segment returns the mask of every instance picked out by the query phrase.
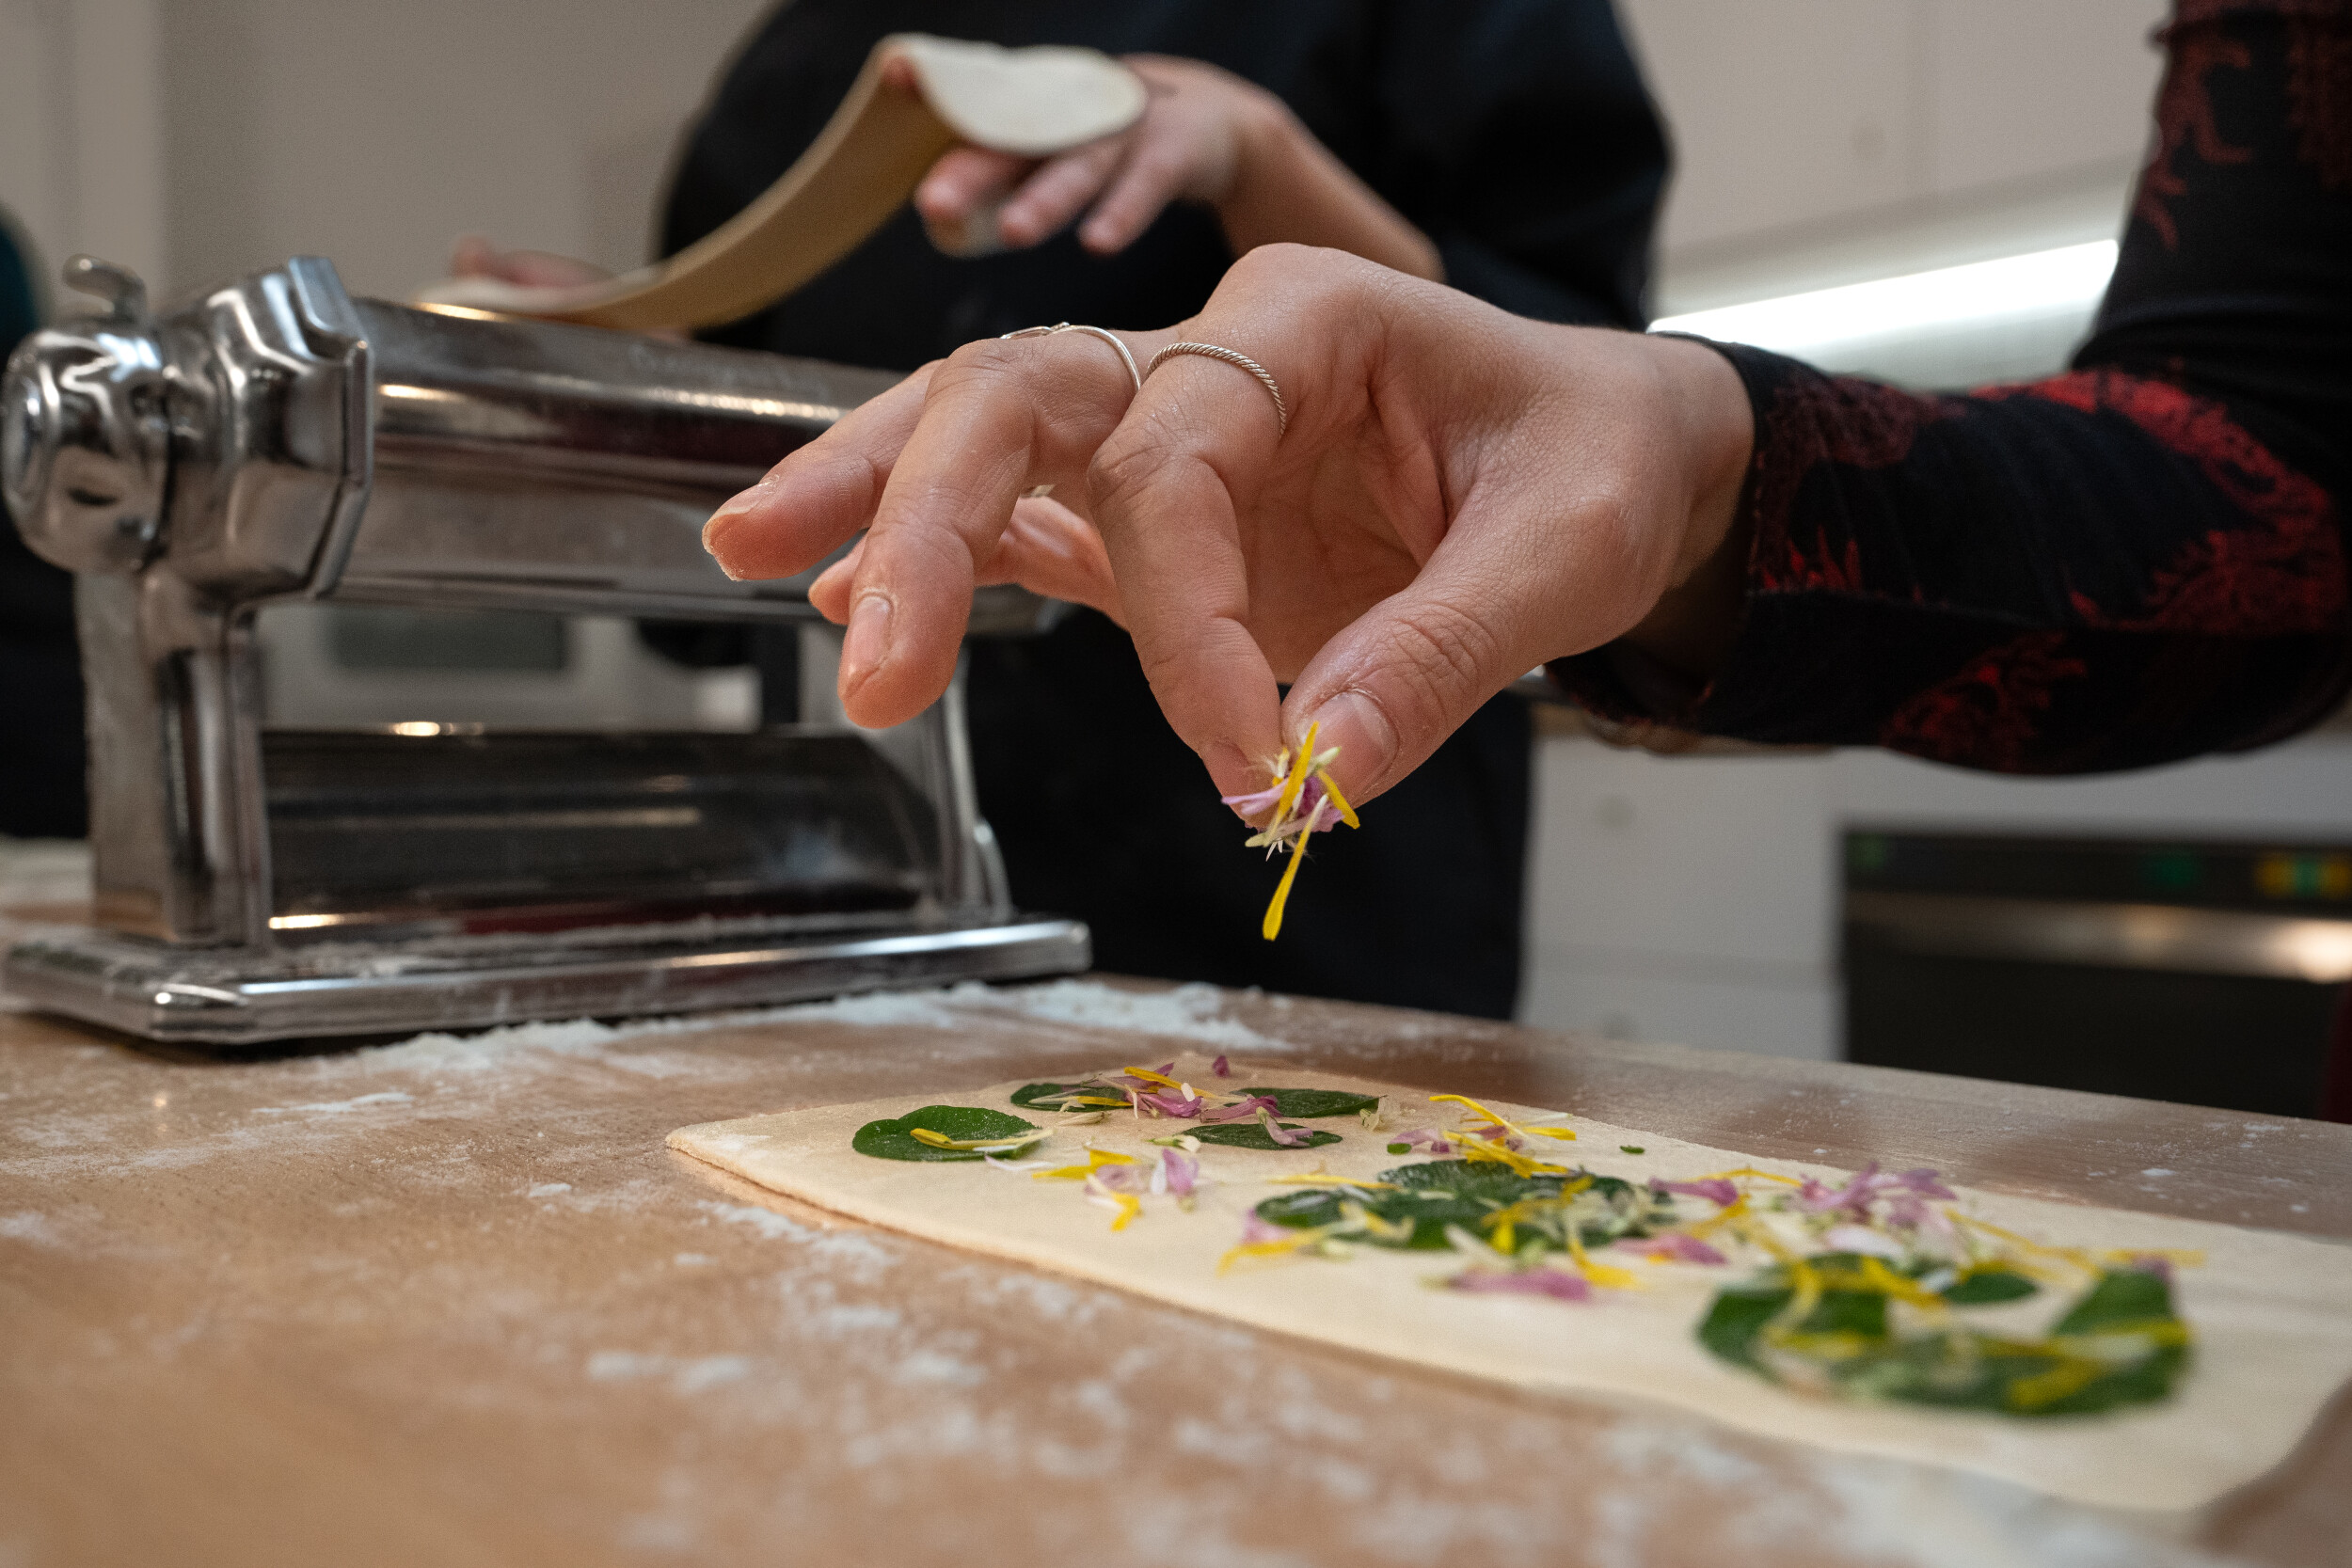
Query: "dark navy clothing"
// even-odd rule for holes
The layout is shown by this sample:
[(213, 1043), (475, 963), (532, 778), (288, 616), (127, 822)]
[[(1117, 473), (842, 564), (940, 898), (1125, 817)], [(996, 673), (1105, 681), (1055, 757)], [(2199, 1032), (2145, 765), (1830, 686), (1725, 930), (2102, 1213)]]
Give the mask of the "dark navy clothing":
[[(83, 692), (73, 621), (71, 575), (39, 558), (25, 546), (0, 501), (0, 730), (8, 737), (0, 746), (0, 835), (80, 837), (87, 830)], [(0, 361), (38, 325), (30, 259), (20, 247), (4, 214), (0, 214)]]
[[(813, 139), (881, 36), (909, 30), (1018, 45), (1050, 42), (1204, 59), (1275, 91), (1333, 152), (1438, 245), (1450, 283), (1517, 312), (1548, 320), (1638, 326), (1666, 153), (1662, 132), (1606, 0), (796, 0), (748, 41), (687, 147), (667, 209), (662, 244), (673, 252), (710, 231), (760, 193)], [(980, 803), (1002, 843), (1018, 901), (1089, 921), (1100, 966), (1112, 971), (1507, 1017), (1517, 1002), (1531, 749), (1528, 716), (1517, 699), (1498, 699), (1366, 816), (1364, 829), (1319, 837), (1276, 943), (1259, 938), (1260, 919), (1281, 869), (1243, 847), (1244, 830), (1159, 714), (1127, 637), (1102, 616), (1081, 610), (1042, 639), (974, 643), (969, 691)], [(1143, 329), (1196, 313), (1232, 261), (1213, 214), (1179, 205), (1116, 258), (1089, 257), (1068, 232), (1033, 250), (971, 261), (939, 255), (909, 210), (828, 272), (764, 313), (707, 335), (721, 342), (906, 371), (979, 337), (1061, 319)]]

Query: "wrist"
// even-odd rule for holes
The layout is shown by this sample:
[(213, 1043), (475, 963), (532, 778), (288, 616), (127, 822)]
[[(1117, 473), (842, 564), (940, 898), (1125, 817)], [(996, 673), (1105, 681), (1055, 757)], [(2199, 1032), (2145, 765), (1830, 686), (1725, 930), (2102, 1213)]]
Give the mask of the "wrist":
[(1755, 440), (1753, 414), (1742, 380), (1728, 360), (1709, 345), (1685, 339), (1648, 339), (1676, 419), (1676, 449), (1684, 476), (1687, 505), (1669, 583), (1650, 610), (1623, 641), (1700, 683), (1712, 678), (1732, 651), (1744, 611), (1749, 532), (1740, 508)]
[(1230, 226), (1239, 212), (1271, 198), (1279, 201), (1281, 189), (1297, 182), (1296, 172), (1308, 133), (1281, 99), (1250, 83), (1236, 83), (1229, 121), (1232, 151), (1219, 188), (1196, 194)]

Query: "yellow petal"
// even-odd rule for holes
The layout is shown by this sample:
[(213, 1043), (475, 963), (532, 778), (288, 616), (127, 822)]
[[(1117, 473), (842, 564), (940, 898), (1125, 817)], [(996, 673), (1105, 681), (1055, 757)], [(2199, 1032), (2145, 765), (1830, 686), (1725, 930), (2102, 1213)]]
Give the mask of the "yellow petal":
[(1643, 1288), (1643, 1283), (1636, 1274), (1619, 1267), (1584, 1261), (1581, 1266), (1581, 1271), (1585, 1278), (1594, 1285), (1611, 1289), (1629, 1290)]
[(1089, 1149), (1089, 1164), (1068, 1165), (1033, 1174), (1034, 1180), (1080, 1180), (1091, 1175), (1093, 1171), (1106, 1164), (1127, 1164), (1136, 1163), (1133, 1156), (1101, 1149)]
[(1313, 742), (1318, 725), (1311, 724), (1310, 729), (1286, 777), (1269, 827), (1278, 827), (1286, 819), (1296, 801), (1312, 761)]
[(1302, 835), (1296, 842), (1293, 854), (1266, 912), (1262, 928), (1263, 940), (1275, 940), (1279, 930), (1286, 902), (1305, 852), (1307, 839)]
[(1742, 1178), (1759, 1180), (1788, 1185), (1802, 1185), (1800, 1179), (1767, 1172), (1749, 1166), (1745, 1166), (1708, 1174), (1688, 1180), (1727, 1180)]
[(1291, 1236), (1238, 1244), (1229, 1249), (1220, 1259), (1216, 1273), (1223, 1275), (1237, 1261), (1248, 1259), (1285, 1256), (1318, 1243), (1340, 1227), (1328, 1226), (1299, 1230)]
[(1337, 809), (1342, 819), (1352, 829), (1360, 828), (1360, 821), (1353, 808), (1327, 771), (1317, 768), (1314, 775), (1323, 785), (1328, 798)]
[(908, 1132), (917, 1141), (930, 1147), (954, 1150), (989, 1150), (1024, 1148), (1047, 1136), (1049, 1130), (1040, 1129), (1025, 1134), (1015, 1134), (962, 1140), (952, 1139), (932, 1130), (924, 1128), (910, 1128)]

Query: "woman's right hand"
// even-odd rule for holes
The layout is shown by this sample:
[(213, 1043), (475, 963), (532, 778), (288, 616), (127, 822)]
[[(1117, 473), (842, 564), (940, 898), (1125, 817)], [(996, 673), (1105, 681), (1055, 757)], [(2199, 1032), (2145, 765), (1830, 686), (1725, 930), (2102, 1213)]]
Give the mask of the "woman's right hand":
[[(1118, 603), (1161, 706), (1227, 795), (1263, 786), (1265, 761), (1318, 722), (1348, 796), (1368, 800), (1408, 773), (1485, 701), (1534, 666), (1629, 635), (1662, 651), (1703, 644), (1737, 620), (1740, 581), (1730, 525), (1752, 436), (1743, 387), (1724, 357), (1695, 342), (1536, 324), (1334, 251), (1268, 245), (1236, 262), (1200, 316), (1168, 331), (1121, 334), (1139, 362), (1171, 341), (1219, 343), (1264, 365), (1290, 403), (1286, 434), (1265, 388), (1240, 367), (1190, 354), (1167, 359), (1138, 395), (1108, 345), (1077, 333), (970, 344), (854, 412), (713, 516), (705, 542), (731, 575), (763, 578), (798, 573), (866, 528), (864, 546), (812, 594), (824, 613), (848, 625), (840, 688), (850, 717), (866, 725), (899, 722), (937, 698), (951, 679), (975, 583), (989, 578), (1026, 579), (1036, 528), (1011, 526), (1019, 499), (1047, 483), (1073, 529), (1099, 531), (1099, 550), (1053, 560), (1061, 594)], [(1097, 578), (1094, 594), (1071, 590), (1071, 573)]]

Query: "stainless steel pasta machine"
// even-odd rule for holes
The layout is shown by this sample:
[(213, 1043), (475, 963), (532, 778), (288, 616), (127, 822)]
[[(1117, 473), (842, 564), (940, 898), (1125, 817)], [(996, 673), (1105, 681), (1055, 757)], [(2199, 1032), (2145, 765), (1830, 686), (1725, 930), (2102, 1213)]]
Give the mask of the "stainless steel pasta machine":
[(72, 571), (87, 693), (95, 925), (37, 932), (7, 957), (6, 988), (38, 1006), (152, 1038), (212, 1045), (764, 1004), (912, 983), (1082, 970), (1089, 942), (1080, 923), (1017, 913), (974, 797), (959, 689), (898, 731), (863, 733), (843, 722), (557, 729), (449, 721), (279, 726), (264, 709), (256, 614), (292, 601), (815, 626), (806, 581), (731, 582), (701, 550), (698, 528), (712, 506), (891, 380), (878, 372), (588, 328), (422, 310), (347, 294), (328, 262), (297, 258), (151, 318), (137, 278), (77, 257), (67, 281), (107, 301), (105, 313), (36, 333), (8, 362), (0, 445), (6, 499), (32, 548)]

